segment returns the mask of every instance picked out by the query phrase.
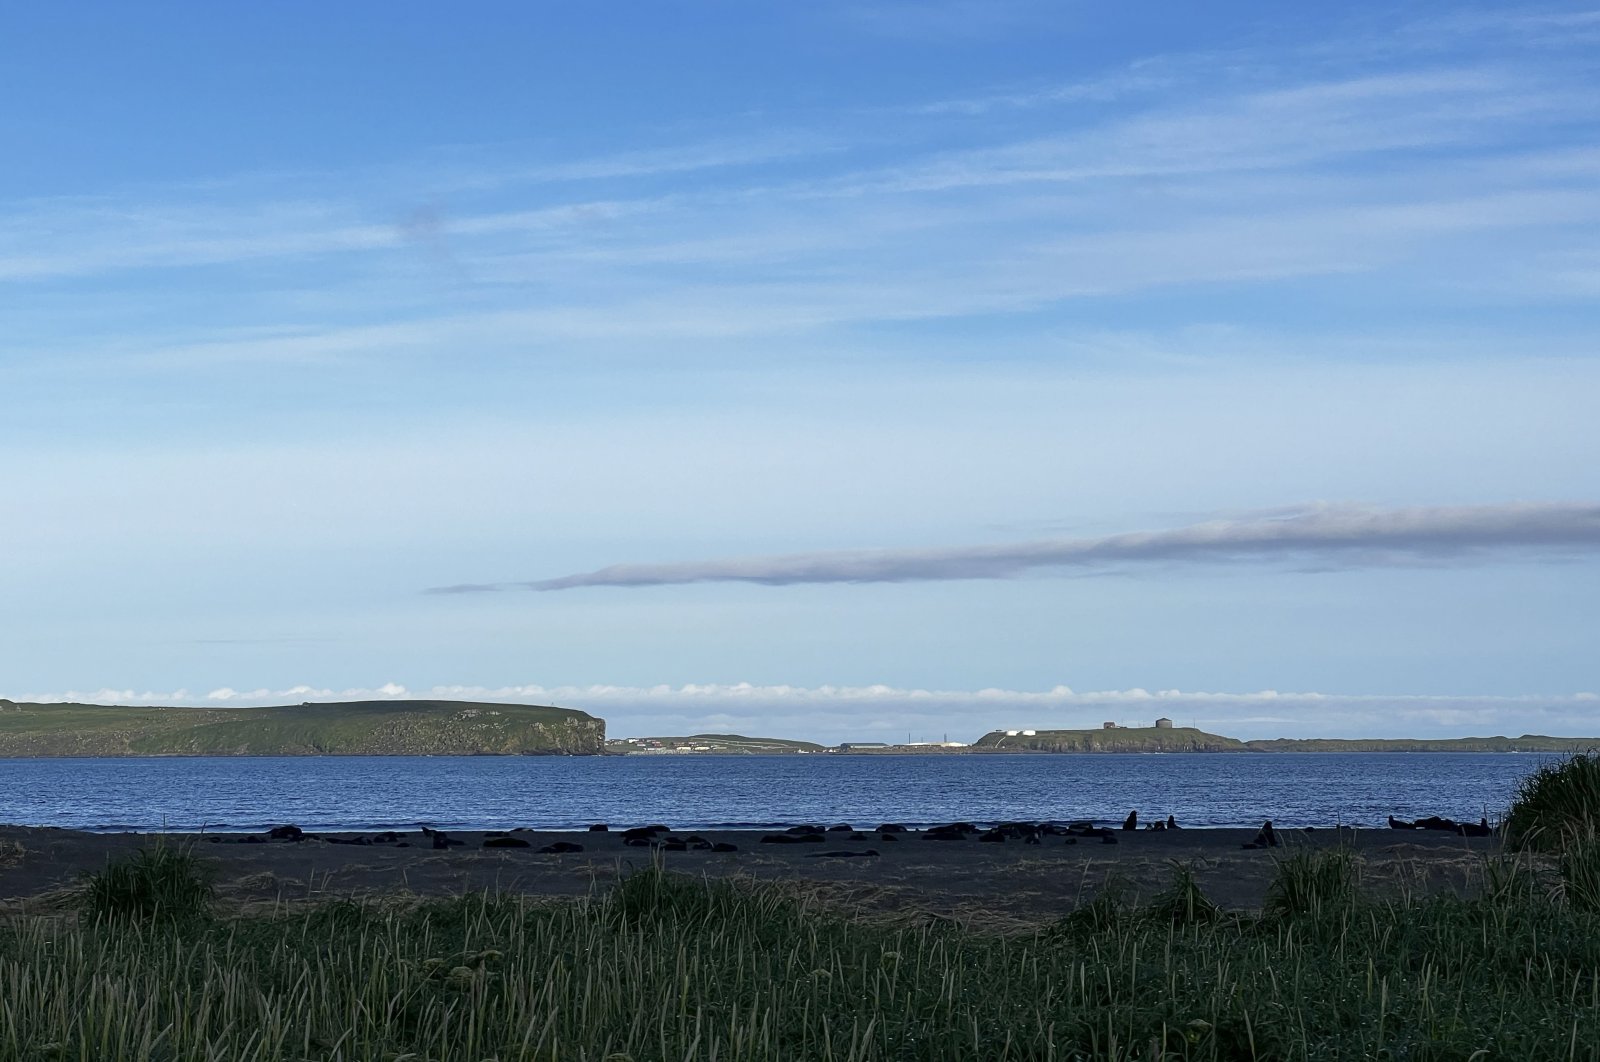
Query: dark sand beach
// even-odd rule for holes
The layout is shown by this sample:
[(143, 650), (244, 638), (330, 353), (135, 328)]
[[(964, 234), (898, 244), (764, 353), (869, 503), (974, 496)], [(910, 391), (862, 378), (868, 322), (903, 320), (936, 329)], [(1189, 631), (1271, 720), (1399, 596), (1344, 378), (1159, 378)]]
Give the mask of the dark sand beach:
[[(858, 840), (837, 832), (818, 843), (762, 844), (763, 832), (701, 832), (699, 837), (738, 846), (737, 852), (665, 851), (625, 845), (619, 832), (516, 832), (529, 848), (484, 848), (485, 833), (451, 834), (462, 845), (436, 851), (422, 832), (406, 833), (400, 844), (336, 844), (359, 834), (328, 834), (297, 841), (246, 842), (241, 835), (96, 834), (49, 828), (0, 827), (0, 910), (45, 912), (60, 905), (83, 873), (101, 868), (109, 858), (156, 842), (191, 844), (212, 864), (223, 904), (237, 909), (331, 899), (443, 896), (489, 891), (555, 898), (582, 897), (659, 858), (668, 869), (698, 875), (784, 881), (820, 901), (876, 917), (949, 918), (974, 927), (1017, 928), (1058, 917), (1095, 895), (1110, 877), (1124, 883), (1130, 899), (1155, 894), (1171, 880), (1174, 861), (1191, 865), (1205, 893), (1224, 908), (1257, 909), (1279, 858), (1304, 848), (1348, 845), (1357, 856), (1363, 884), (1374, 893), (1473, 891), (1485, 856), (1500, 850), (1497, 838), (1468, 838), (1440, 831), (1346, 830), (1280, 831), (1281, 848), (1247, 849), (1256, 831), (1235, 829), (1116, 832), (1117, 843), (1046, 836), (1041, 844), (925, 840), (914, 831), (887, 841), (875, 833)], [(541, 854), (537, 849), (556, 842), (582, 845), (581, 853)]]

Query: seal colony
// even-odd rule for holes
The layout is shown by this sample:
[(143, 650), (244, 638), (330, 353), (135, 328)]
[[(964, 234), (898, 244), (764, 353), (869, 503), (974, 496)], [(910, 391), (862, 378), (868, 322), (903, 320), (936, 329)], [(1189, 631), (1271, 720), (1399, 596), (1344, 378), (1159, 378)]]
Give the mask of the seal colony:
[(574, 898), (602, 889), (634, 870), (657, 863), (697, 876), (783, 881), (871, 913), (899, 916), (923, 914), (1005, 926), (1043, 922), (1078, 908), (1112, 880), (1136, 895), (1153, 895), (1169, 884), (1174, 862), (1191, 867), (1204, 892), (1225, 909), (1258, 909), (1281, 856), (1298, 849), (1345, 848), (1355, 854), (1369, 888), (1471, 892), (1485, 856), (1500, 851), (1500, 839), (1441, 829), (1272, 829), (1182, 829), (1169, 822), (1142, 829), (1132, 817), (1119, 828), (1090, 823), (953, 823), (916, 831), (887, 821), (862, 830), (848, 823), (801, 825), (773, 831), (672, 831), (663, 822), (623, 828), (602, 824), (576, 831), (441, 831), (426, 827), (408, 831), (311, 833), (288, 823), (257, 835), (96, 834), (52, 828), (0, 827), (0, 903), (10, 910), (46, 910), (59, 903), (86, 873), (100, 870), (110, 859), (153, 843), (188, 844), (213, 867), (222, 902), (240, 907), (341, 898), (434, 897), (486, 892)]

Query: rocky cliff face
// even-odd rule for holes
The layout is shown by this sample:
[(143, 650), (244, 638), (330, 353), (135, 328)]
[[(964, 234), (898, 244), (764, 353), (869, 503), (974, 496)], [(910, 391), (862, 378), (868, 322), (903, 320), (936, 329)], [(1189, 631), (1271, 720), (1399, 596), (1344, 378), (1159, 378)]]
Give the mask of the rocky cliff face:
[(437, 701), (342, 702), (263, 708), (157, 708), (62, 704), (18, 704), (0, 700), (0, 756), (277, 755), (595, 755), (604, 752), (605, 722), (584, 712), (545, 706)]

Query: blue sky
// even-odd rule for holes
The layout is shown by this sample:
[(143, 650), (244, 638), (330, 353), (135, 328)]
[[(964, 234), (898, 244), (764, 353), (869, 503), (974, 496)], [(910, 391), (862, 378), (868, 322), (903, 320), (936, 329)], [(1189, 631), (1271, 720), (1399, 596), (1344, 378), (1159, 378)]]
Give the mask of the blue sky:
[(272, 703), (372, 691), (554, 701), (604, 714), (616, 735), (715, 729), (858, 740), (1178, 717), (1235, 735), (1600, 733), (1600, 563), (1600, 10), (1570, 5), (1100, 5), (987, 1), (905, 4), (481, 5), (470, 16), (432, 4), (36, 5), (8, 10), (0, 40), (0, 349), (0, 594), (0, 695), (184, 703)]

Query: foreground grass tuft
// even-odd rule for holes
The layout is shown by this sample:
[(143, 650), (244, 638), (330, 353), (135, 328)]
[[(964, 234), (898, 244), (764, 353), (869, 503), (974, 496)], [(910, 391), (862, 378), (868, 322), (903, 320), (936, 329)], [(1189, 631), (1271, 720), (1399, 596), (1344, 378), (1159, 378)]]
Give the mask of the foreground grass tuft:
[(193, 921), (176, 932), (155, 932), (138, 919), (24, 919), (0, 925), (0, 1058), (227, 1060), (602, 1060), (942, 1060), (1527, 1059), (1600, 1059), (1600, 919), (1576, 895), (1528, 887), (1512, 864), (1488, 870), (1506, 882), (1498, 893), (1386, 903), (1360, 900), (1338, 862), (1283, 862), (1276, 910), (1267, 916), (1215, 915), (1183, 866), (1158, 905), (1132, 907), (1112, 892), (1082, 915), (1039, 933), (1006, 937), (941, 925), (889, 926), (853, 920), (794, 899), (778, 886), (694, 880), (652, 869), (627, 878), (608, 894), (572, 904), (477, 896), (398, 909), (345, 902), (274, 916)]
[(1560, 867), (1563, 892), (1569, 904), (1577, 909), (1600, 915), (1600, 838), (1590, 837), (1570, 843), (1561, 856)]
[(80, 909), (87, 919), (116, 919), (147, 923), (189, 922), (207, 916), (215, 894), (211, 868), (187, 845), (158, 844), (109, 861), (103, 870), (86, 875), (79, 896)]
[(1306, 849), (1279, 861), (1275, 877), (1269, 885), (1264, 904), (1264, 914), (1271, 919), (1288, 920), (1302, 918), (1316, 919), (1340, 915), (1351, 911), (1358, 901), (1356, 866), (1353, 854), (1344, 848), (1321, 850)]
[(1570, 844), (1600, 837), (1600, 754), (1580, 754), (1567, 759), (1542, 765), (1521, 782), (1504, 821), (1507, 844), (1515, 850), (1560, 851)]
[(1174, 862), (1172, 879), (1167, 889), (1156, 896), (1147, 914), (1152, 918), (1169, 921), (1177, 925), (1193, 925), (1213, 922), (1223, 917), (1223, 912), (1204, 894), (1196, 880), (1193, 867), (1189, 864)]

